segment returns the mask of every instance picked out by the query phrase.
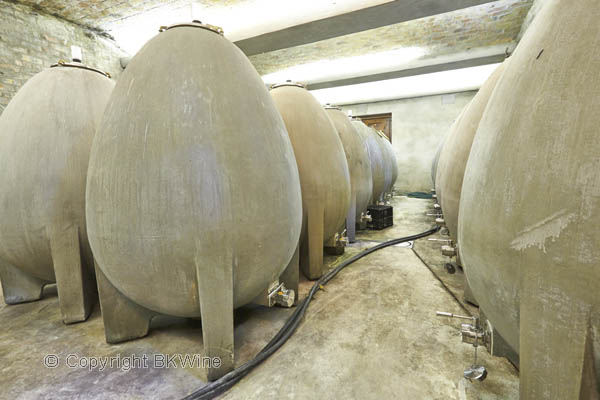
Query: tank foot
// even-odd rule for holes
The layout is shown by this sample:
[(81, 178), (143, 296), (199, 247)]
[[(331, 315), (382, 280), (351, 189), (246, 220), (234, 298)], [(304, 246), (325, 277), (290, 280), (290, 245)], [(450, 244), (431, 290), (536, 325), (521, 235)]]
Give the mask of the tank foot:
[(356, 196), (352, 196), (350, 208), (346, 218), (346, 226), (348, 242), (351, 243), (356, 243), (356, 216), (357, 212), (356, 207)]
[(288, 265), (280, 277), (280, 281), (284, 284), (287, 289), (293, 290), (295, 294), (294, 305), (297, 304), (299, 295), (298, 291), (299, 285), (299, 259), (300, 245), (298, 244), (294, 253)]
[(594, 330), (598, 330), (598, 321), (600, 317), (590, 304), (589, 300), (581, 297), (588, 296), (595, 290), (592, 283), (586, 288), (585, 282), (579, 285), (570, 282), (571, 290), (567, 290), (561, 284), (558, 288), (555, 282), (566, 282), (543, 276), (524, 276), (521, 294), (520, 321), (520, 398), (525, 400), (546, 398), (567, 399), (600, 399), (600, 389), (594, 361), (594, 341), (598, 342), (598, 338), (594, 338)]
[(486, 327), (486, 328), (489, 333), (489, 339), (486, 347), (489, 353), (493, 356), (506, 358), (519, 370), (519, 354), (511, 347), (488, 319), (484, 310), (479, 308), (481, 325)]
[(135, 303), (120, 293), (108, 280), (99, 267), (95, 264), (96, 277), (98, 288), (101, 310), (105, 331), (105, 335), (107, 343), (117, 343), (146, 336), (149, 330), (151, 320), (155, 313)]
[(48, 229), (52, 257), (62, 318), (65, 324), (69, 324), (84, 321), (88, 318), (94, 303), (95, 282), (93, 276), (88, 269), (83, 265), (80, 251), (79, 230), (78, 226), (71, 225), (69, 226), (55, 226)]
[(235, 258), (232, 254), (208, 254), (197, 252), (195, 259), (197, 277), (203, 277), (197, 280), (198, 291), (201, 314), (204, 355), (211, 359), (210, 365), (207, 369), (207, 379), (213, 382), (234, 369), (234, 328), (233, 313), (234, 309), (233, 300), (234, 296), (233, 289), (233, 274)]
[(345, 250), (345, 246), (339, 245), (337, 246), (328, 246), (324, 248), (325, 252), (329, 255), (338, 256), (343, 255)]
[(0, 281), (2, 287), (5, 303), (11, 305), (34, 301), (41, 299), (43, 288), (46, 284), (53, 283), (32, 276), (7, 262), (0, 260)]
[(356, 231), (359, 231), (368, 229), (367, 222), (368, 221), (360, 221), (356, 223)]
[(303, 273), (307, 278), (312, 280), (319, 279), (323, 274), (323, 254), (324, 232), (324, 210), (322, 206), (315, 206), (311, 207), (307, 207), (307, 227), (305, 235), (302, 240), (301, 249), (300, 264)]

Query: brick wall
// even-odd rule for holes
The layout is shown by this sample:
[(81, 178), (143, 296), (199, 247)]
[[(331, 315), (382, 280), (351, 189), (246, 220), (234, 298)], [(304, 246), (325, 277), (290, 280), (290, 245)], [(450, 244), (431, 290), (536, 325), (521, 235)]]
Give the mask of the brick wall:
[(20, 5), (0, 0), (0, 114), (18, 90), (29, 78), (61, 59), (70, 60), (70, 45), (80, 46), (83, 50), (84, 63), (108, 72), (116, 79), (121, 71), (119, 59), (126, 54), (109, 39), (93, 31), (49, 15), (41, 14), (28, 6)]
[(318, 42), (275, 51), (251, 56), (250, 60), (261, 75), (270, 73), (297, 65), (328, 59), (356, 56), (400, 49), (406, 47), (421, 47), (426, 49), (425, 58), (455, 54), (479, 48), (502, 45), (512, 49), (521, 29), (522, 23), (534, 0), (499, 0), (491, 3), (434, 16), (387, 26)]

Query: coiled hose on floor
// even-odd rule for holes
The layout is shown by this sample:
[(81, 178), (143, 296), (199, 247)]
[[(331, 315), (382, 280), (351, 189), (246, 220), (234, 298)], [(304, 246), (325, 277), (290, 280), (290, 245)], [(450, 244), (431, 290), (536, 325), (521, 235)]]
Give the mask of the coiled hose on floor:
[(325, 285), (343, 269), (362, 258), (374, 252), (387, 247), (402, 243), (419, 239), (436, 233), (440, 228), (435, 227), (427, 231), (410, 236), (387, 241), (365, 250), (346, 260), (323, 276), (313, 285), (305, 299), (297, 305), (295, 310), (280, 330), (258, 354), (255, 358), (247, 362), (238, 368), (228, 373), (219, 379), (186, 396), (183, 400), (200, 400), (211, 399), (225, 392), (239, 381), (253, 369), (273, 354), (289, 339), (296, 329), (301, 321), (308, 307), (316, 292)]

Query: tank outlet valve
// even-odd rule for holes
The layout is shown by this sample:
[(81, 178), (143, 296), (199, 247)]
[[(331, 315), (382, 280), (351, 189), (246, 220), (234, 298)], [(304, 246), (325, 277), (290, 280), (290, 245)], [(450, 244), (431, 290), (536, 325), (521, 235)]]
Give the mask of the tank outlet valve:
[(445, 220), (442, 218), (437, 217), (435, 221), (436, 225), (441, 226), (445, 226)]
[(491, 332), (481, 327), (480, 320), (477, 316), (466, 316), (458, 315), (446, 312), (437, 311), (436, 316), (443, 316), (452, 318), (467, 319), (473, 321), (470, 323), (465, 323), (461, 324), (461, 339), (463, 343), (471, 344), (474, 348), (474, 357), (473, 364), (464, 370), (463, 375), (466, 379), (481, 381), (485, 380), (487, 376), (487, 370), (483, 365), (479, 365), (477, 361), (477, 348), (482, 345), (487, 347), (487, 343), (490, 343)]
[(347, 235), (347, 229), (344, 229), (342, 233), (341, 234), (341, 238), (340, 236), (339, 241), (342, 246), (346, 246), (347, 245), (349, 241)]
[(331, 247), (345, 247), (348, 243), (348, 239), (346, 235), (346, 229), (344, 229), (340, 235), (340, 233), (336, 233), (334, 237), (334, 245)]
[(284, 287), (286, 286), (282, 283), (269, 295), (269, 299), (272, 299), (274, 304), (284, 307), (289, 308), (293, 306), (295, 301), (295, 294), (294, 290), (288, 289)]
[(452, 244), (452, 240), (450, 239), (443, 239), (433, 238), (429, 238), (428, 241), (430, 241), (443, 242), (451, 245)]
[(437, 203), (435, 203), (433, 207), (435, 210), (441, 210), (441, 205)]
[(449, 245), (443, 245), (441, 249), (442, 256), (443, 255), (449, 257), (453, 257), (457, 255), (456, 247)]
[(435, 199), (437, 199), (437, 194), (433, 193), (435, 194), (432, 194), (432, 198)]
[(372, 216), (367, 212), (362, 212), (361, 215), (360, 222), (372, 222)]

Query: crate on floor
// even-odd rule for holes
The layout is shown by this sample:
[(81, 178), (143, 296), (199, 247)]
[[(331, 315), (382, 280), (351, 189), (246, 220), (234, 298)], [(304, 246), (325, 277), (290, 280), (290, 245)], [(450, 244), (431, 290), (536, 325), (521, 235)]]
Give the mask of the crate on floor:
[(372, 205), (368, 207), (368, 211), (371, 216), (371, 220), (368, 224), (368, 229), (380, 230), (393, 225), (393, 206), (376, 205)]

